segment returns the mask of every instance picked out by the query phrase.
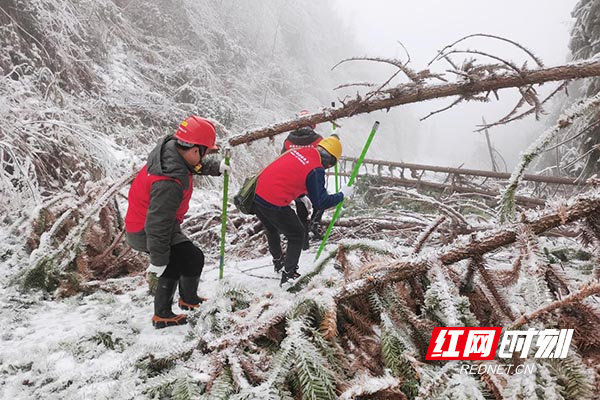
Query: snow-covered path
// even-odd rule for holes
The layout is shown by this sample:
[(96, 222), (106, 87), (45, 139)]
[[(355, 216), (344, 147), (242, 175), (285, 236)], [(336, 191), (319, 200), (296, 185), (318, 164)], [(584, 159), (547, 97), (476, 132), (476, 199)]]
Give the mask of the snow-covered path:
[[(5, 288), (0, 301), (0, 316), (2, 323), (2, 334), (0, 344), (0, 399), (87, 399), (103, 399), (134, 398), (139, 395), (140, 383), (135, 363), (146, 354), (160, 355), (186, 346), (194, 335), (189, 325), (155, 331), (150, 322), (153, 308), (153, 299), (142, 276), (113, 281), (118, 294), (99, 291), (90, 295), (81, 295), (57, 301), (43, 300), (35, 295), (18, 293), (13, 287)], [(223, 284), (249, 290), (259, 296), (270, 293), (275, 296), (283, 290), (279, 287), (279, 274), (274, 273), (270, 256), (244, 261), (226, 260)], [(199, 294), (211, 298), (220, 288), (218, 265), (211, 264), (204, 268)], [(300, 272), (308, 272), (314, 256), (314, 251), (303, 252)], [(175, 304), (173, 310), (179, 312)]]

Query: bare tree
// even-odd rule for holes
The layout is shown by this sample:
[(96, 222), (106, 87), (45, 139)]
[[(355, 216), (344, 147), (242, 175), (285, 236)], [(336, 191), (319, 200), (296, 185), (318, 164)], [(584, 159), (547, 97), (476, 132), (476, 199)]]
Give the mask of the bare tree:
[[(229, 143), (233, 146), (252, 142), (259, 139), (271, 137), (300, 127), (348, 117), (355, 115), (384, 109), (388, 110), (396, 106), (452, 96), (459, 96), (467, 100), (480, 93), (495, 93), (499, 90), (513, 87), (520, 88), (555, 81), (561, 81), (586, 78), (600, 75), (600, 61), (586, 61), (579, 63), (533, 70), (524, 69), (517, 71), (512, 70), (501, 75), (491, 74), (484, 76), (466, 74), (461, 82), (427, 85), (422, 81), (412, 82), (379, 92), (370, 98), (364, 99), (359, 96), (349, 101), (344, 101), (342, 107), (336, 108), (327, 108), (322, 111), (248, 132), (230, 139)], [(429, 71), (421, 71), (421, 76), (430, 77)]]

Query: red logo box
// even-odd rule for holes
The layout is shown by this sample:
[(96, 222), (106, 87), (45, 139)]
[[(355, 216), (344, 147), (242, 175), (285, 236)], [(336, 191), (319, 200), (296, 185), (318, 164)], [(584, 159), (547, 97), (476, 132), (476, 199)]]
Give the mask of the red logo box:
[(426, 360), (493, 360), (496, 352), (502, 329), (501, 327), (434, 327), (426, 356)]

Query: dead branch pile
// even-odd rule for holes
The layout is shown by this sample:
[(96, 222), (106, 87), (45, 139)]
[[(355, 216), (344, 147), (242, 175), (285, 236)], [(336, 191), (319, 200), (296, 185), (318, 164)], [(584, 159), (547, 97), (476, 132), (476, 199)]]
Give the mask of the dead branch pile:
[(67, 195), (50, 199), (26, 224), (15, 224), (14, 233), (26, 237), (26, 249), (30, 254), (30, 264), (21, 271), (21, 284), (26, 289), (39, 289), (62, 296), (69, 296), (88, 289), (81, 284), (90, 281), (140, 274), (146, 267), (143, 257), (131, 249), (125, 240), (123, 216), (115, 198), (121, 189), (133, 179), (133, 174), (114, 183), (106, 189), (107, 182), (100, 182), (95, 185), (89, 185), (83, 196), (77, 199)]
[[(316, 399), (356, 392), (359, 381), (382, 379), (388, 383), (360, 398), (382, 398), (391, 395), (401, 398), (427, 397), (427, 393), (448, 390), (456, 384), (456, 365), (448, 364), (444, 367), (424, 360), (433, 326), (531, 326), (540, 323), (575, 329), (573, 356), (553, 361), (574, 372), (566, 378), (585, 399), (593, 393), (593, 381), (575, 374), (588, 369), (594, 358), (586, 358), (600, 351), (600, 331), (590, 328), (589, 321), (600, 321), (600, 314), (585, 301), (600, 292), (599, 284), (588, 281), (582, 284), (567, 277), (560, 267), (542, 252), (538, 235), (550, 229), (579, 221), (587, 223), (596, 247), (600, 242), (596, 217), (600, 210), (600, 192), (595, 191), (579, 197), (567, 203), (551, 207), (538, 215), (523, 215), (518, 223), (474, 235), (460, 236), (450, 245), (435, 252), (421, 250), (433, 233), (452, 218), (451, 214), (437, 218), (423, 229), (423, 233), (414, 244), (412, 255), (403, 256), (396, 252), (360, 243), (341, 244), (290, 289), (292, 302), (286, 307), (279, 306), (282, 300), (287, 304), (287, 299), (267, 293), (257, 297), (238, 289), (223, 289), (231, 304), (222, 310), (217, 303), (209, 303), (197, 316), (194, 325), (201, 338), (190, 353), (168, 356), (190, 367), (205, 359), (212, 360), (209, 382), (204, 391), (208, 396), (217, 396), (225, 390), (242, 398), (253, 393), (275, 393), (282, 398), (305, 397), (314, 391)], [(482, 377), (477, 390), (495, 393), (502, 398), (509, 395), (519, 384), (511, 380), (501, 381)], [(491, 253), (514, 244), (516, 251), (501, 253), (513, 257), (511, 269), (490, 269)], [(342, 277), (334, 281), (322, 281), (318, 275), (325, 265), (333, 260)], [(556, 377), (549, 363), (539, 362), (537, 367)], [(514, 292), (525, 297), (520, 305), (513, 302)], [(556, 393), (563, 393), (565, 389), (556, 383)], [(303, 381), (304, 374), (313, 378)], [(497, 359), (496, 364), (507, 360)]]

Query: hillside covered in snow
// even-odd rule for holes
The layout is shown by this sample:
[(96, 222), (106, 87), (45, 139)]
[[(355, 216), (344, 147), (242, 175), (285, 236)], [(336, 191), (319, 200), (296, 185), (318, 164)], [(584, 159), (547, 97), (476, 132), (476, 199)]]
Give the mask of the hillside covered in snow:
[[(600, 13), (600, 0), (581, 0), (573, 12), (572, 64), (543, 81), (534, 81), (536, 69), (546, 68), (529, 50), (521, 49), (526, 61), (481, 60), (482, 51), (469, 50), (464, 58), (456, 43), (437, 54), (443, 70), (412, 70), (407, 61), (365, 58), (351, 36), (339, 38), (345, 28), (331, 2), (164, 0), (4, 0), (0, 10), (0, 399), (336, 399), (593, 399), (600, 390), (600, 284), (600, 215), (597, 74), (595, 21)], [(283, 134), (235, 145), (226, 226), (224, 279), (219, 279), (219, 243), (221, 232), (223, 177), (195, 177), (195, 191), (182, 229), (207, 257), (198, 294), (208, 298), (184, 325), (157, 330), (150, 323), (153, 302), (144, 273), (150, 259), (130, 248), (123, 237), (129, 185), (160, 137), (173, 133), (186, 116), (199, 115), (214, 121), (221, 149), (245, 132), (275, 129), (281, 121), (294, 121), (300, 109), (309, 109), (323, 136), (332, 132), (332, 112), (339, 112), (345, 159), (339, 162), (339, 177), (328, 176), (328, 191), (357, 173), (356, 195), (344, 207), (321, 257), (316, 257), (321, 238), (314, 236), (300, 260), (300, 279), (288, 287), (280, 287), (261, 224), (255, 217), (238, 212), (230, 199), (245, 178), (278, 156)], [(524, 81), (509, 85), (522, 97), (502, 124), (532, 115), (540, 119), (538, 135), (512, 173), (496, 171), (493, 145), (482, 147), (482, 160), (491, 155), (494, 172), (402, 163), (399, 155), (413, 151), (403, 138), (419, 122), (395, 106), (453, 87), (457, 95), (445, 112), (458, 103), (501, 101), (496, 89), (469, 93), (469, 86), (517, 76)], [(495, 355), (490, 361), (430, 361), (426, 357), (434, 327), (501, 327), (506, 330), (574, 329), (566, 357), (542, 358)], [(390, 127), (404, 125), (406, 130), (381, 129), (360, 169), (356, 166), (372, 110), (386, 110)], [(359, 82), (375, 79), (370, 62), (396, 68), (380, 82)], [(539, 82), (554, 82), (557, 89), (546, 99), (538, 97)], [(482, 365), (505, 373), (464, 373)], [(586, 69), (580, 76), (559, 77), (577, 68)], [(327, 211), (321, 227), (324, 232), (334, 215)]]

